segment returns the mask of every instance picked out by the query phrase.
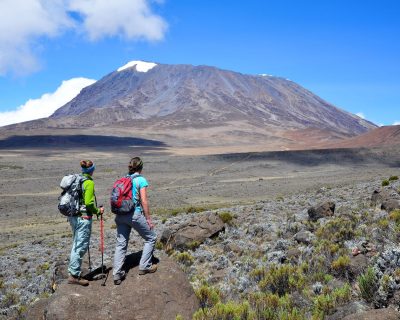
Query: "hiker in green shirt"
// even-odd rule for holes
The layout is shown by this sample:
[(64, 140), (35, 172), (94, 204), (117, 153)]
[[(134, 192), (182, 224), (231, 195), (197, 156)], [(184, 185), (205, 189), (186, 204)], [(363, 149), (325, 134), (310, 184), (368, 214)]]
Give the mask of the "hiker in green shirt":
[(104, 210), (103, 208), (97, 208), (94, 186), (94, 182), (92, 177), (95, 169), (94, 163), (90, 160), (82, 160), (80, 163), (82, 171), (82, 175), (84, 176), (85, 180), (82, 185), (83, 192), (82, 197), (82, 201), (80, 207), (80, 214), (77, 216), (68, 217), (73, 233), (73, 243), (71, 251), (69, 267), (68, 268), (69, 274), (68, 283), (86, 286), (90, 283), (86, 280), (81, 278), (81, 269), (82, 259), (84, 255), (88, 250), (90, 239), (92, 224), (92, 219), (93, 215), (97, 216), (103, 214)]

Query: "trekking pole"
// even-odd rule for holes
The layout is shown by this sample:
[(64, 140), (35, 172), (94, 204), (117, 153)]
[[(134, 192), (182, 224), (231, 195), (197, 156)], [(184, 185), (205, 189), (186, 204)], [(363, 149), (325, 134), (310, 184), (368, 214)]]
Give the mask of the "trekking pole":
[(87, 248), (88, 253), (89, 265), (89, 269), (88, 267), (90, 273), (92, 270), (91, 260), (90, 255), (90, 243), (89, 241), (88, 250)]
[(101, 272), (104, 278), (104, 280), (101, 285), (104, 286), (107, 279), (107, 277), (104, 272), (104, 222), (103, 217), (104, 211), (102, 215), (101, 213), (100, 222), (100, 242), (101, 260)]

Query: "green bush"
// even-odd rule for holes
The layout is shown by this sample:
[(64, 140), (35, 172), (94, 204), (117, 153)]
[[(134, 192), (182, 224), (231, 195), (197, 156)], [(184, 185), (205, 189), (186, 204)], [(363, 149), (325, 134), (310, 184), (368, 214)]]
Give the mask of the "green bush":
[(349, 256), (345, 255), (339, 257), (335, 260), (332, 262), (331, 267), (334, 273), (338, 275), (339, 276), (348, 277), (348, 270), (350, 262), (350, 260)]
[(312, 311), (313, 317), (320, 318), (324, 319), (325, 315), (329, 315), (333, 313), (335, 309), (335, 302), (334, 297), (330, 294), (323, 294), (315, 297), (313, 303), (313, 309)]
[(282, 296), (290, 292), (294, 289), (300, 288), (304, 285), (305, 279), (304, 275), (300, 269), (294, 266), (286, 264), (279, 266), (275, 265), (271, 265), (270, 269), (266, 272), (263, 279), (259, 282), (259, 286), (261, 290), (265, 292), (269, 290), (273, 293)]
[(399, 177), (397, 176), (391, 176), (389, 179), (389, 181), (394, 181), (399, 179)]
[(350, 240), (354, 238), (356, 234), (354, 230), (356, 230), (357, 223), (358, 221), (356, 215), (351, 217), (338, 217), (334, 218), (328, 222), (324, 225), (318, 228), (315, 233), (318, 238), (322, 240), (324, 239), (330, 242), (342, 243), (347, 240)]
[(194, 241), (196, 240), (192, 241), (188, 243), (187, 242), (187, 246), (190, 250), (194, 250), (197, 249), (200, 245), (201, 243), (198, 241)]
[(196, 295), (199, 300), (200, 306), (202, 309), (211, 308), (217, 304), (221, 300), (221, 296), (220, 291), (216, 289), (208, 286), (207, 285), (203, 285), (198, 289), (194, 291)]
[(158, 240), (155, 245), (155, 248), (158, 250), (162, 250), (164, 246), (162, 242)]
[(244, 320), (249, 319), (249, 306), (247, 302), (239, 303), (232, 302), (224, 303), (218, 303), (212, 308), (208, 310), (202, 309), (196, 312), (193, 316), (193, 320), (213, 319), (224, 320), (239, 320), (243, 319)]
[(219, 216), (221, 220), (225, 223), (228, 223), (232, 221), (233, 217), (231, 213), (229, 212), (224, 211), (224, 212), (219, 213)]
[(389, 216), (390, 219), (394, 221), (395, 221), (396, 224), (400, 224), (400, 210), (398, 209), (396, 209), (392, 211), (391, 212)]
[(176, 260), (181, 263), (187, 266), (193, 265), (194, 259), (188, 252), (180, 252), (182, 253), (177, 253), (175, 256)]
[(389, 180), (383, 180), (382, 183), (383, 188), (385, 186), (389, 186), (390, 183)]
[(376, 277), (374, 269), (371, 267), (369, 267), (364, 274), (360, 275), (357, 279), (358, 283), (361, 293), (362, 298), (367, 302), (370, 303), (374, 301), (374, 297), (375, 293), (378, 289), (379, 285)]
[(293, 301), (289, 295), (287, 295), (280, 297), (276, 294), (256, 292), (258, 293), (253, 293), (248, 296), (248, 300), (250, 305), (250, 314), (254, 317), (250, 319), (283, 320), (305, 320), (306, 318), (303, 312), (294, 307)]

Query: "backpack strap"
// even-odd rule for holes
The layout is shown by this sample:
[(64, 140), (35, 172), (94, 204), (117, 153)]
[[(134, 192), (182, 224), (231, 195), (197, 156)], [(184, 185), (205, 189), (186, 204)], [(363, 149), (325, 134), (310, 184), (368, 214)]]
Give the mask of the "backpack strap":
[[(141, 205), (140, 192), (139, 186), (139, 183), (137, 179), (136, 180), (135, 182), (136, 186), (136, 187), (138, 198), (137, 197), (138, 205), (142, 206)], [(133, 175), (128, 175), (131, 177), (132, 181), (133, 182), (136, 177), (137, 178), (141, 176), (140, 174), (135, 174)], [(132, 182), (132, 186), (133, 188), (133, 184)]]

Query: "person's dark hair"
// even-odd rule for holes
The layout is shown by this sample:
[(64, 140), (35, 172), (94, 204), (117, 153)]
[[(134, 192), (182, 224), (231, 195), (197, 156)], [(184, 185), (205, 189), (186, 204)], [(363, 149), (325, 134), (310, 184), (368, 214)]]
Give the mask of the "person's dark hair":
[(93, 166), (93, 162), (90, 160), (81, 160), (80, 163), (81, 168), (89, 168)]
[(88, 174), (92, 175), (96, 167), (95, 166), (93, 162), (94, 161), (88, 160), (82, 160), (81, 159), (80, 164), (82, 171), (82, 173), (87, 174)]
[(139, 157), (135, 157), (131, 159), (128, 167), (129, 169), (129, 174), (133, 174), (142, 170), (143, 166), (143, 162)]

